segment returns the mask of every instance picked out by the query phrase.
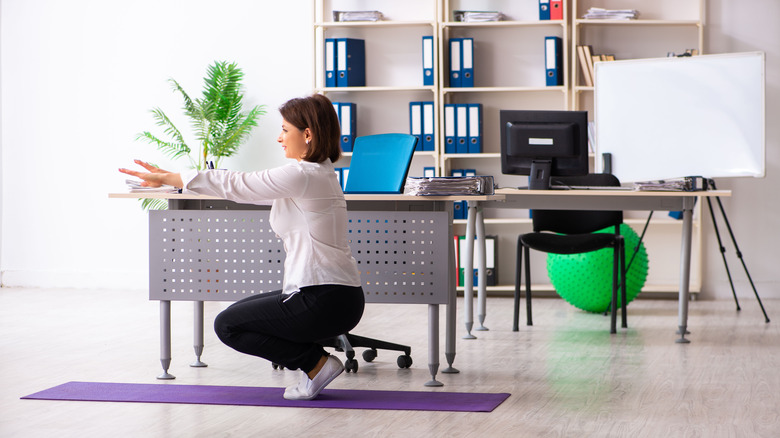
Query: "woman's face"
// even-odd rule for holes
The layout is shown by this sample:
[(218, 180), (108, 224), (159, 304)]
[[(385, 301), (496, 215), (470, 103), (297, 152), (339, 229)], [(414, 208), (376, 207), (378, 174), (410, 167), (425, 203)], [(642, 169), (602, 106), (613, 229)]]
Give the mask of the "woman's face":
[(301, 161), (302, 157), (308, 148), (307, 142), (310, 141), (310, 134), (308, 129), (301, 130), (284, 120), (283, 119), (282, 130), (277, 140), (282, 146), (285, 152), (285, 157)]

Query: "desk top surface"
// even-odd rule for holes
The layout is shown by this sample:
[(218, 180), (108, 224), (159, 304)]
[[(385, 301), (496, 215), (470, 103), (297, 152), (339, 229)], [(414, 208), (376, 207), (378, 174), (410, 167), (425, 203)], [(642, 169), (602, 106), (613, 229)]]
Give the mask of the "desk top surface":
[[(399, 194), (347, 194), (344, 198), (348, 201), (457, 201), (464, 200), (483, 201), (502, 200), (505, 198), (500, 195), (469, 195), (447, 196), (419, 196)], [(109, 198), (119, 198), (142, 199), (148, 198), (155, 199), (178, 199), (201, 200), (216, 200), (221, 198), (212, 196), (192, 194), (185, 194), (165, 192), (126, 192), (124, 193), (108, 193)]]
[(726, 197), (731, 196), (731, 190), (689, 191), (648, 191), (626, 190), (582, 189), (560, 190), (534, 190), (510, 188), (500, 188), (495, 191), (495, 196), (503, 196), (508, 199), (514, 196), (588, 196), (611, 197), (679, 197)]

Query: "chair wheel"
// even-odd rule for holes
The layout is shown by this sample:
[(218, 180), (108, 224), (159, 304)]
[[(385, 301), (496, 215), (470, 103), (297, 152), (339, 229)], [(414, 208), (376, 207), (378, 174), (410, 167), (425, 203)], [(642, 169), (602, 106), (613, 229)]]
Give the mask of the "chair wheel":
[(358, 361), (354, 359), (347, 359), (345, 362), (345, 370), (347, 373), (354, 372), (352, 373), (357, 373), (358, 369)]
[(363, 351), (362, 355), (363, 359), (367, 362), (372, 362), (377, 356), (377, 351), (373, 349), (371, 349)]
[(411, 367), (411, 366), (413, 362), (411, 356), (407, 355), (399, 355), (397, 359), (397, 365), (402, 369)]

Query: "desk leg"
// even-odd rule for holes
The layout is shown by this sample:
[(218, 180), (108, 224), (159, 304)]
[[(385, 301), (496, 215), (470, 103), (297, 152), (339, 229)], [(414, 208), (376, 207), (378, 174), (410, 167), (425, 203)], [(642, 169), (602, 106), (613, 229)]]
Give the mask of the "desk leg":
[(171, 302), (162, 300), (160, 302), (160, 359), (163, 370), (163, 373), (156, 378), (164, 381), (174, 379), (176, 377), (168, 373), (168, 371), (171, 361)]
[[(461, 372), (452, 366), (456, 353), (456, 330), (457, 308), (457, 282), (454, 277), (450, 274), (448, 281), (449, 294), (445, 319), (445, 355), (448, 365), (442, 372), (446, 374), (455, 374)], [(451, 230), (449, 238), (450, 242), (449, 253), (449, 266), (456, 266), (455, 260), (457, 256), (455, 253), (454, 236)]]
[(464, 282), (464, 321), (467, 333), (462, 339), (477, 339), (471, 332), (473, 325), (473, 255), (475, 227), (477, 212), (477, 206), (475, 202), (469, 201), (468, 206), (467, 224), (464, 251), (460, 253), (463, 254)]
[(682, 239), (680, 263), (679, 307), (678, 310), (678, 333), (680, 337), (675, 343), (689, 343), (690, 341), (684, 337), (688, 334), (687, 327), (688, 309), (689, 295), (690, 271), (692, 236), (692, 229), (693, 199), (689, 198), (685, 201), (683, 213), (683, 222)]
[(431, 381), (427, 382), (424, 386), (431, 387), (436, 387), (443, 386), (443, 383), (436, 380), (436, 374), (438, 373), (439, 363), (439, 304), (429, 304), (429, 323), (429, 369), (432, 377)]
[(477, 331), (485, 331), (490, 330), (484, 326), (486, 314), (486, 288), (487, 284), (486, 277), (486, 252), (485, 231), (483, 210), (481, 206), (477, 206), (476, 211), (476, 222), (475, 226), (476, 230), (477, 242), (476, 240), (478, 278), (477, 309), (477, 315), (479, 322), (479, 327), (476, 328)]
[(194, 301), (194, 321), (193, 325), (194, 329), (194, 338), (193, 345), (196, 358), (194, 362), (189, 365), (192, 367), (205, 367), (209, 366), (201, 361), (201, 357), (204, 347), (204, 301)]

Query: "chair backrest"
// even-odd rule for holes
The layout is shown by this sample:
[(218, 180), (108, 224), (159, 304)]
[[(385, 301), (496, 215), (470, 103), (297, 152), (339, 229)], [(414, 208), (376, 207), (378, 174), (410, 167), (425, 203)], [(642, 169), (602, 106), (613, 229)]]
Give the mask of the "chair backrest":
[(346, 182), (345, 193), (402, 193), (417, 140), (417, 137), (411, 135), (390, 133), (392, 134), (379, 134), (359, 137), (355, 139), (348, 175)]
[[(566, 234), (577, 234), (594, 232), (612, 226), (619, 226), (623, 221), (623, 211), (573, 210), (532, 210), (532, 220), (534, 232), (548, 231)], [(556, 177), (556, 184), (560, 184), (572, 186), (600, 186), (604, 187), (621, 186), (618, 178), (611, 174), (589, 174), (584, 176)]]

